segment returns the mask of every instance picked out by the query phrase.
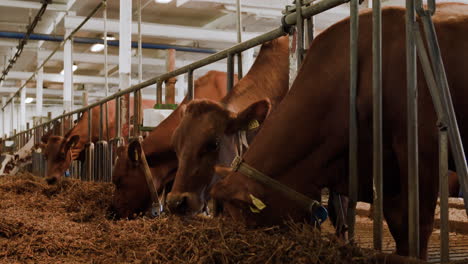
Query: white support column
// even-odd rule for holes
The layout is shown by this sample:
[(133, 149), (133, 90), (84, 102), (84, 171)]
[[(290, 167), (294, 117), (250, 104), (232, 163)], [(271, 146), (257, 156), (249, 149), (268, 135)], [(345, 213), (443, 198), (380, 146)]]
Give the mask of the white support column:
[[(26, 88), (23, 88), (20, 92), (20, 123), (18, 127), (20, 131), (22, 131), (26, 129), (26, 102), (25, 104), (26, 96)], [(21, 86), (23, 86), (25, 82), (23, 79), (21, 82)]]
[[(43, 72), (43, 68), (42, 68), (37, 72), (36, 79), (36, 111), (35, 116), (42, 117), (43, 99), (43, 81), (44, 77)], [(38, 60), (38, 65), (40, 65), (40, 63)]]
[[(10, 112), (9, 114), (11, 119), (10, 124), (11, 124), (10, 131), (11, 132), (10, 135), (11, 135), (15, 128), (15, 98), (13, 98), (10, 104)], [(10, 94), (10, 98), (15, 94), (12, 94), (14, 93)]]
[[(8, 122), (5, 121), (9, 119), (7, 118), (8, 112), (8, 108), (5, 108), (3, 112), (2, 110), (3, 115), (2, 116), (2, 132), (1, 137), (2, 137), (9, 132), (9, 126)], [(7, 98), (8, 97), (4, 96), (2, 98), (2, 106), (5, 106), (6, 104)]]
[(127, 89), (130, 85), (131, 75), (131, 42), (132, 10), (132, 0), (120, 0), (120, 12), (119, 35), (119, 67), (120, 89)]
[[(73, 58), (72, 56), (73, 52), (73, 48), (72, 41), (70, 40), (65, 43), (64, 48), (64, 58), (63, 62), (64, 70), (63, 96), (63, 109), (67, 112), (71, 111), (73, 103)], [(66, 28), (66, 32), (65, 36), (67, 36), (73, 31)]]
[[(132, 0), (120, 0), (120, 9), (119, 32), (119, 89), (125, 89), (131, 86), (131, 44), (132, 22)], [(122, 111), (121, 118), (121, 124), (123, 130), (129, 130), (129, 110), (130, 100), (129, 95), (125, 96), (121, 106)]]
[(3, 136), (5, 133), (5, 110), (2, 110), (2, 114), (1, 117), (2, 121), (1, 125), (2, 124), (0, 132), (0, 138), (3, 138)]

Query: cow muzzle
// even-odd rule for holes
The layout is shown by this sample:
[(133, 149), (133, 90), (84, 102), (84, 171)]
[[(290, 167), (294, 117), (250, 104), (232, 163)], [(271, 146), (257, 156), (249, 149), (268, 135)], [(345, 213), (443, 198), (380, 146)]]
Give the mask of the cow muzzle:
[(188, 215), (195, 214), (201, 211), (203, 205), (200, 199), (195, 194), (191, 193), (172, 193), (172, 192), (168, 194), (167, 201), (167, 205), (169, 212), (179, 215)]

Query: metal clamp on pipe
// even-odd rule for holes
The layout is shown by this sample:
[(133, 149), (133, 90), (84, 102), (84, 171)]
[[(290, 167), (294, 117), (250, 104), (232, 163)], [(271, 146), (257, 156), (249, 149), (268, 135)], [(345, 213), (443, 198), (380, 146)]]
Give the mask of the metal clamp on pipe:
[(436, 5), (435, 0), (427, 0), (427, 9), (428, 10), (424, 9), (423, 2), (422, 0), (416, 0), (415, 3), (415, 8), (418, 15), (423, 16), (428, 15), (433, 16), (436, 11)]
[(287, 16), (295, 11), (295, 6), (291, 5), (286, 5), (285, 10), (282, 11), (283, 15), (283, 16), (281, 19), (281, 27), (283, 31), (283, 32), (289, 34), (291, 31), (291, 27), (292, 29), (293, 25), (289, 24), (286, 22), (286, 18)]

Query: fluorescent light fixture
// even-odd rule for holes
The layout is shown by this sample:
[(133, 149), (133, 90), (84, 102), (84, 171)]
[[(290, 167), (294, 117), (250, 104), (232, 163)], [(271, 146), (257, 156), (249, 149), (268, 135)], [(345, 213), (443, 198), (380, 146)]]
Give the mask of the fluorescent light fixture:
[(28, 104), (34, 101), (34, 98), (28, 97), (25, 99), (25, 103)]
[[(78, 66), (74, 64), (73, 63), (72, 70), (74, 72), (77, 70)], [(59, 73), (62, 75), (64, 75), (64, 70), (63, 70)]]
[(156, 3), (161, 3), (166, 4), (171, 2), (173, 0), (155, 0)]
[(99, 43), (95, 43), (97, 44), (93, 44), (90, 49), (92, 53), (93, 52), (102, 52), (100, 51), (104, 50), (104, 45)]
[[(98, 43), (94, 44), (93, 44), (90, 49), (92, 53), (93, 52), (102, 52), (100, 51), (104, 50), (104, 44)], [(106, 37), (108, 41), (116, 40), (116, 38), (115, 37), (111, 35), (107, 35), (107, 37)], [(104, 38), (103, 36), (102, 38)]]

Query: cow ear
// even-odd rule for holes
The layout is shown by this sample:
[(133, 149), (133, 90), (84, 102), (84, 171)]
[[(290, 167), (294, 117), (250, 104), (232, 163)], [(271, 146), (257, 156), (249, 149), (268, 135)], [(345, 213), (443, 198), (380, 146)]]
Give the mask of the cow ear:
[(66, 153), (71, 149), (73, 149), (75, 145), (79, 142), (80, 138), (80, 136), (79, 135), (75, 135), (70, 138), (69, 139), (66, 144), (65, 146), (64, 153)]
[(135, 140), (131, 142), (128, 147), (128, 155), (129, 159), (133, 162), (138, 162), (141, 160), (142, 150), (141, 144), (139, 140)]
[(184, 104), (180, 106), (180, 111), (179, 115), (180, 113), (180, 117), (181, 119), (185, 116), (186, 108), (187, 108), (186, 104)]
[(226, 131), (228, 133), (235, 133), (242, 130), (247, 130), (250, 128), (255, 128), (265, 120), (269, 113), (271, 108), (271, 102), (267, 99), (263, 99), (252, 104), (229, 121)]

